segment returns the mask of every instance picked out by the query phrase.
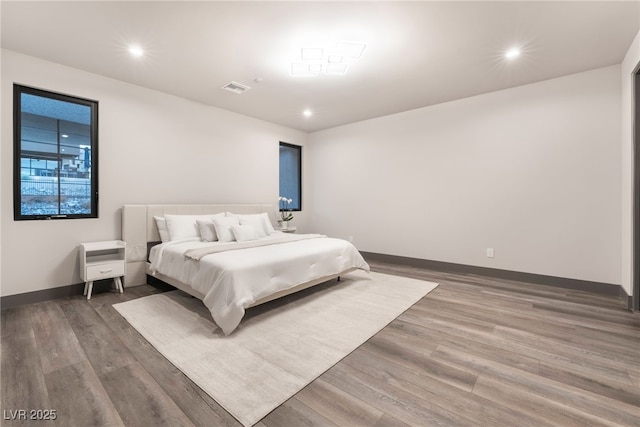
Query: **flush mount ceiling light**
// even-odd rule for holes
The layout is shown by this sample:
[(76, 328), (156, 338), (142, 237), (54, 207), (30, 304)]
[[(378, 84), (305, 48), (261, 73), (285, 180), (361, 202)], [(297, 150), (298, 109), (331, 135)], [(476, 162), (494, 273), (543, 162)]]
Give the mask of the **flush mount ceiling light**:
[(358, 42), (339, 41), (328, 44), (323, 47), (305, 47), (300, 50), (300, 57), (295, 59), (291, 66), (291, 75), (298, 77), (316, 77), (322, 74), (333, 75), (345, 75), (349, 67), (349, 64), (361, 57), (366, 47), (366, 43)]
[(313, 114), (313, 112), (311, 110), (307, 109), (303, 111), (303, 115), (308, 118), (309, 116), (310, 118)]
[(321, 60), (323, 57), (323, 49), (321, 48), (305, 48), (301, 49), (301, 58), (306, 61)]
[(346, 74), (347, 70), (347, 64), (341, 63), (329, 63), (326, 67), (325, 72), (326, 74), (333, 75), (342, 75)]
[(291, 63), (291, 76), (308, 77), (314, 77), (318, 75), (318, 72), (311, 71), (311, 64), (299, 62), (297, 63)]
[(364, 43), (354, 42), (338, 42), (336, 45), (335, 55), (346, 58), (351, 58), (356, 59), (361, 57), (363, 53), (366, 46)]
[(323, 64), (309, 64), (309, 71), (315, 73), (320, 73), (323, 69)]

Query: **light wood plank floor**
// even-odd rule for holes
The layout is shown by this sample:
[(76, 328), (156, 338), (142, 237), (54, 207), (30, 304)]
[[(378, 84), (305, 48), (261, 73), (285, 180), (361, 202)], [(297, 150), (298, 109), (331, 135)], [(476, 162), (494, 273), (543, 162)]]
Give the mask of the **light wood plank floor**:
[[(619, 298), (471, 275), (452, 274), (381, 263), (371, 263), (375, 271), (435, 281), (441, 285), (387, 327), (262, 420), (259, 427), (294, 426), (441, 426), (464, 425), (487, 426), (640, 426), (640, 316), (630, 313)], [(149, 285), (127, 288), (124, 294), (110, 292), (96, 293), (89, 302), (79, 296), (2, 311), (2, 426), (35, 425), (86, 426), (238, 426), (237, 421), (150, 346), (113, 308), (112, 304), (163, 291)], [(10, 420), (17, 410), (56, 409), (56, 422)]]

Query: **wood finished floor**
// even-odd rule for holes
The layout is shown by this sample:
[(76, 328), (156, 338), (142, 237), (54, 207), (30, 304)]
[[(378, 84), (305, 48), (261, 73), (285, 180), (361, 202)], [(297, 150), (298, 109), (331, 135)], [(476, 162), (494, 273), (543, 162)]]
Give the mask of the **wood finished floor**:
[[(619, 298), (471, 275), (459, 275), (372, 262), (375, 271), (434, 281), (441, 285), (388, 326), (257, 424), (261, 427), (297, 426), (543, 426), (640, 425), (640, 316), (628, 312)], [(146, 285), (126, 289), (125, 293), (98, 293), (88, 302), (79, 296), (2, 311), (1, 347), (2, 425), (117, 426), (239, 426), (236, 420), (164, 358), (113, 309), (111, 305), (162, 291)], [(56, 422), (11, 421), (11, 412), (21, 409), (56, 409)]]

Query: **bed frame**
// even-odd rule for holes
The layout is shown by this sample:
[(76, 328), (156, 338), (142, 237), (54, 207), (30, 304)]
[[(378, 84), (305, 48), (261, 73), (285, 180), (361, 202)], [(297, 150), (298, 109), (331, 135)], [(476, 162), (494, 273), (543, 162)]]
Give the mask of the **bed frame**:
[[(126, 243), (126, 273), (124, 282), (127, 287), (146, 284), (149, 265), (147, 261), (147, 251), (148, 243), (161, 241), (155, 223), (154, 216), (163, 216), (167, 214), (198, 215), (203, 214), (214, 214), (224, 212), (231, 212), (239, 214), (254, 214), (267, 212), (273, 224), (278, 210), (273, 205), (265, 204), (235, 204), (223, 205), (219, 204), (205, 205), (155, 205), (124, 205), (122, 211), (122, 238)], [(349, 271), (338, 274), (324, 277), (300, 284), (294, 287), (263, 298), (255, 302), (252, 307), (339, 277)], [(156, 273), (153, 277), (171, 285), (199, 299), (204, 299), (203, 295), (184, 284), (172, 278)]]

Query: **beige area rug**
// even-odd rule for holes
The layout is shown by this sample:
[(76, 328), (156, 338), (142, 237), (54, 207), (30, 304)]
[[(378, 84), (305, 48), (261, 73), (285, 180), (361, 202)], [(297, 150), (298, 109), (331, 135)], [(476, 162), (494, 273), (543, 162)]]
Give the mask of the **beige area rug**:
[(249, 310), (238, 329), (226, 337), (220, 332), (203, 303), (178, 290), (113, 305), (117, 311), (163, 355), (245, 426), (253, 425), (371, 337), (432, 290), (438, 287), (436, 283), (382, 274), (357, 271), (344, 275), (339, 283), (335, 281)]

